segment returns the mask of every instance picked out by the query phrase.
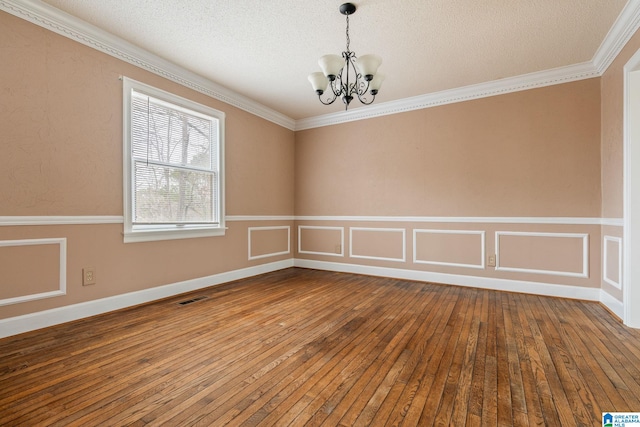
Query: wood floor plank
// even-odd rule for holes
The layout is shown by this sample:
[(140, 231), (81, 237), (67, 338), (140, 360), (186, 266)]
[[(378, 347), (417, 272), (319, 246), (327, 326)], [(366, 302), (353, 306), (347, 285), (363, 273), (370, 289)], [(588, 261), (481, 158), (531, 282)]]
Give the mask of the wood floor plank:
[(507, 371), (506, 378), (502, 379), (506, 381), (509, 387), (511, 407), (514, 425), (518, 425), (525, 426), (529, 424), (529, 418), (527, 414), (527, 404), (520, 359), (518, 349), (518, 340), (522, 334), (517, 330), (519, 327), (519, 322), (514, 318), (512, 300), (510, 294), (503, 294), (501, 307), (502, 311), (502, 322), (504, 326), (504, 340), (500, 346), (504, 355), (503, 357), (507, 365)]
[(530, 326), (542, 365), (544, 370), (549, 373), (546, 377), (548, 386), (551, 391), (556, 411), (563, 426), (575, 426), (577, 423), (569, 402), (571, 398), (570, 394), (572, 390), (563, 386), (563, 378), (567, 380), (565, 373), (561, 365), (555, 366), (553, 358), (554, 349), (552, 340), (548, 338), (543, 332), (550, 330), (555, 326), (549, 325), (550, 319), (546, 316), (544, 308), (540, 303), (533, 307), (530, 301), (528, 303), (537, 321), (530, 324)]
[(488, 309), (489, 305), (489, 292), (482, 292), (482, 306), (478, 318), (480, 322), (479, 327), (477, 347), (475, 358), (473, 362), (474, 367), (471, 382), (471, 393), (468, 407), (467, 418), (467, 423), (473, 424), (477, 420), (481, 420), (484, 396), (485, 372), (487, 349)]
[[(473, 336), (474, 332), (473, 317), (476, 296), (475, 292), (465, 299), (468, 303), (458, 315), (461, 328), (451, 353), (452, 357), (447, 364), (440, 363), (434, 384), (429, 392), (422, 409), (419, 424), (450, 425), (454, 406), (458, 397), (458, 390), (469, 390), (462, 382), (464, 382), (464, 368), (465, 360), (464, 355), (474, 350), (477, 342)], [(438, 405), (438, 392), (441, 397)]]
[(469, 310), (472, 316), (469, 328), (469, 334), (466, 343), (465, 353), (461, 362), (461, 371), (459, 380), (457, 384), (453, 410), (450, 423), (452, 425), (464, 425), (466, 421), (472, 389), (472, 380), (474, 372), (474, 363), (476, 356), (480, 333), (480, 315), (482, 311), (482, 296), (476, 293), (475, 298), (475, 302), (473, 310)]
[[(446, 327), (452, 330), (443, 353), (441, 359), (432, 358), (422, 379), (412, 403), (404, 419), (403, 425), (432, 425), (440, 409), (444, 407), (441, 416), (449, 418), (450, 400), (451, 396), (445, 396), (444, 392), (450, 375), (457, 376), (454, 358), (456, 354), (461, 355), (461, 351), (455, 352), (460, 347), (460, 337), (465, 328), (465, 320), (469, 312), (468, 307), (473, 301), (469, 298), (459, 298), (452, 312)], [(443, 404), (443, 398), (447, 401)]]
[(516, 375), (512, 375), (509, 362), (509, 355), (505, 328), (507, 327), (505, 320), (503, 294), (496, 293), (496, 358), (497, 380), (497, 425), (502, 426), (513, 426), (513, 399), (511, 386), (512, 382), (516, 383), (518, 379)]
[(522, 351), (525, 355), (526, 362), (523, 371), (531, 373), (525, 389), (531, 397), (528, 401), (540, 408), (540, 412), (543, 422), (539, 423), (538, 417), (534, 418), (532, 421), (539, 425), (552, 426), (557, 426), (561, 425), (559, 415), (553, 402), (553, 395), (547, 379), (548, 374), (542, 361), (532, 332), (536, 327), (536, 320), (528, 306), (528, 301), (532, 298), (536, 298), (526, 295), (516, 295), (518, 306), (522, 307), (518, 312), (523, 334), (524, 342)]
[[(0, 426), (98, 426), (225, 425), (426, 426), (430, 425), (481, 426), (554, 426), (599, 424), (602, 411), (637, 411), (640, 406), (640, 331), (628, 328), (598, 303), (295, 268), (291, 268), (0, 340)], [(202, 295), (208, 298), (181, 308), (176, 302)]]

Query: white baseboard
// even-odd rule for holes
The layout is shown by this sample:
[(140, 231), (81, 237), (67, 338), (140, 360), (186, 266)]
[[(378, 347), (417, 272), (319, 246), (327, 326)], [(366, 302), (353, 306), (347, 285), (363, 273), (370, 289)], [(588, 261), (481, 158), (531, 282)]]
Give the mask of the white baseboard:
[(595, 288), (472, 276), (459, 275), (402, 269), (300, 259), (290, 259), (218, 274), (101, 299), (0, 320), (0, 338), (6, 337), (116, 310), (236, 280), (291, 267), (297, 267), (403, 279), (479, 288), (594, 301), (600, 302), (619, 317), (623, 319), (623, 303), (599, 288)]
[(293, 258), (283, 261), (275, 262), (213, 275), (124, 294), (47, 310), (0, 320), (0, 338), (6, 337), (67, 322), (165, 298), (224, 283), (257, 275), (291, 267), (295, 264)]
[(388, 268), (341, 263), (318, 261), (302, 259), (296, 259), (294, 265), (296, 267), (378, 276), (437, 283), (444, 284), (523, 293), (595, 301), (600, 301), (601, 293), (600, 288), (593, 288), (555, 284), (473, 276), (457, 275), (404, 269)]
[(623, 303), (609, 294), (605, 291), (601, 289), (600, 292), (600, 297), (599, 302), (609, 309), (611, 312), (621, 319), (624, 319), (624, 310)]

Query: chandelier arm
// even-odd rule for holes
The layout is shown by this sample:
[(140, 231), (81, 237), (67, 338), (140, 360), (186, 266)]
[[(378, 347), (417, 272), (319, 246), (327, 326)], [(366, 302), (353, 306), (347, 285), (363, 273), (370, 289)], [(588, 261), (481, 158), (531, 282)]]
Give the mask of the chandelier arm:
[(356, 82), (352, 84), (352, 91), (355, 92), (359, 99), (369, 90), (370, 82), (365, 79), (363, 75), (359, 72), (357, 66), (356, 68), (355, 62), (357, 58), (353, 52), (350, 52), (350, 56), (349, 61), (354, 70)]
[(359, 73), (357, 77), (358, 82), (356, 91), (355, 91), (357, 95), (359, 100), (364, 104), (368, 104), (367, 102), (363, 101), (364, 97), (367, 93), (369, 89), (370, 83), (370, 81), (365, 81)]
[[(355, 61), (356, 57), (354, 52), (348, 50), (342, 53), (345, 60), (345, 67), (342, 71), (346, 70), (346, 82), (344, 85), (344, 92), (346, 96), (352, 96), (355, 91), (357, 93), (358, 76), (357, 69), (355, 66)], [(355, 74), (356, 81), (354, 83), (350, 83), (350, 80), (351, 68)]]
[(333, 103), (337, 98), (335, 95), (331, 98), (327, 98), (327, 100), (326, 101), (322, 99), (322, 95), (318, 95), (319, 100), (322, 104), (327, 105), (329, 105)]
[(347, 96), (351, 96), (351, 86), (349, 82), (350, 73), (350, 69), (353, 65), (353, 61), (354, 53), (348, 50), (348, 42), (347, 45), (347, 50), (343, 53), (343, 57), (345, 60), (345, 66), (342, 71), (346, 73), (345, 91), (344, 91)]
[(365, 105), (368, 105), (374, 102), (375, 98), (375, 95), (371, 95), (372, 97), (370, 101), (367, 101), (367, 98), (363, 96), (367, 94), (366, 93), (361, 95), (361, 94), (357, 93), (359, 94), (357, 95), (360, 102)]
[(334, 95), (334, 97), (337, 97), (341, 95), (344, 91), (344, 85), (342, 81), (342, 71), (343, 73), (342, 69), (340, 73), (336, 76), (335, 80), (330, 82), (330, 86)]
[(321, 103), (325, 105), (329, 105), (333, 103), (337, 98), (339, 94), (336, 90), (336, 81), (340, 77), (336, 77), (336, 80), (330, 82), (329, 87), (331, 90), (331, 96), (327, 97), (326, 100), (323, 100), (322, 97), (323, 94), (319, 94), (318, 96)]

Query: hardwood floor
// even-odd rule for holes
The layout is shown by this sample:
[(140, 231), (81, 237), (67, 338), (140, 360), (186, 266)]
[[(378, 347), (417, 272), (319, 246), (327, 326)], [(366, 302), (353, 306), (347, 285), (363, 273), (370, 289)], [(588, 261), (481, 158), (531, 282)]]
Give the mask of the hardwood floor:
[[(0, 340), (0, 426), (12, 426), (239, 425), (257, 426), (284, 425), (366, 426), (395, 425), (600, 426), (602, 411), (640, 411), (640, 332), (623, 326), (597, 303), (292, 268), (125, 310)], [(178, 302), (199, 296), (209, 297), (181, 307)]]

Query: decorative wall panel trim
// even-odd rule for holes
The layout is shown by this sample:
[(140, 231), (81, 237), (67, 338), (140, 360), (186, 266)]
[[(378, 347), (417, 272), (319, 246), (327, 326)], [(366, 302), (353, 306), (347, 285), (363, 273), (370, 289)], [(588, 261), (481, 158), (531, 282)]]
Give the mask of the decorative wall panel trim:
[[(350, 250), (349, 257), (354, 258), (368, 259), (384, 261), (405, 262), (406, 260), (406, 230), (402, 228), (378, 228), (356, 227), (350, 227), (349, 234), (349, 248)], [(353, 249), (353, 230), (357, 231), (374, 232), (384, 232), (401, 233), (402, 237), (402, 249), (401, 247), (402, 254), (402, 258), (394, 258), (382, 257), (367, 255), (362, 255), (354, 254)]]
[[(124, 221), (123, 216), (109, 216), (103, 215), (101, 216), (0, 216), (0, 226), (19, 226), (42, 225), (75, 225), (98, 224), (122, 224)], [(236, 222), (247, 221), (291, 221), (295, 220), (295, 216), (291, 215), (272, 216), (266, 215), (233, 215), (224, 217), (226, 221)]]
[(618, 221), (618, 219), (607, 219), (592, 217), (456, 217), (408, 216), (296, 216), (295, 219), (299, 221), (346, 221), (369, 222), (412, 222), (435, 223), (483, 223), (494, 224), (498, 223), (523, 224), (546, 224), (569, 225), (603, 225), (603, 221)]
[(28, 314), (4, 319), (0, 319), (0, 338), (18, 334), (96, 315), (149, 302), (237, 280), (287, 268), (294, 266), (293, 258), (282, 261), (274, 262), (185, 281), (95, 300)]
[[(411, 222), (434, 223), (501, 223), (524, 224), (549, 224), (572, 225), (597, 225), (620, 226), (624, 225), (622, 218), (583, 218), (561, 217), (441, 217), (419, 216), (305, 216), (283, 215), (226, 215), (225, 220), (230, 222), (253, 221), (334, 221), (383, 222)], [(100, 216), (0, 216), (0, 226), (43, 225), (54, 225), (67, 224), (71, 225), (123, 223), (123, 216), (111, 216), (104, 215)]]
[(602, 218), (601, 223), (601, 225), (606, 226), (624, 227), (624, 218)]
[[(328, 256), (344, 257), (344, 227), (318, 226), (304, 226), (298, 226), (298, 253), (303, 254), (321, 255)], [(332, 252), (326, 252), (308, 251), (302, 250), (302, 231), (306, 229), (327, 230), (339, 230), (341, 235), (340, 242), (340, 250), (338, 253)]]
[(0, 216), (0, 226), (25, 226), (48, 225), (77, 225), (100, 224), (123, 224), (123, 216)]
[[(603, 280), (607, 283), (619, 289), (623, 288), (622, 287), (622, 262), (623, 258), (622, 249), (622, 238), (605, 235), (603, 239)], [(608, 267), (610, 254), (608, 250), (608, 243), (611, 242), (617, 245), (618, 249), (617, 274), (618, 280), (612, 279), (609, 275), (609, 269)]]
[[(588, 234), (580, 233), (552, 233), (530, 232), (520, 232), (496, 231), (495, 236), (496, 260), (496, 271), (502, 271), (541, 274), (561, 276), (585, 278), (589, 278), (589, 243)], [(581, 239), (582, 245), (582, 272), (546, 270), (530, 268), (506, 267), (500, 265), (500, 236), (517, 236), (540, 237), (563, 238)]]
[(291, 221), (295, 220), (295, 216), (291, 215), (275, 215), (271, 216), (265, 215), (228, 215), (224, 217), (227, 222), (231, 222), (250, 221)]
[[(270, 257), (275, 256), (283, 255), (291, 253), (291, 230), (290, 226), (270, 226), (266, 227), (248, 227), (248, 259), (252, 260)], [(286, 251), (256, 255), (252, 255), (252, 233), (255, 231), (282, 230), (280, 229), (287, 229), (287, 247)]]
[[(446, 266), (479, 269), (485, 269), (485, 231), (473, 230), (449, 230), (427, 229), (413, 229), (413, 261), (414, 263)], [(458, 263), (429, 260), (422, 260), (417, 258), (417, 234), (453, 234), (478, 235), (480, 236), (479, 257), (479, 263), (477, 264)]]
[[(54, 244), (59, 246), (59, 266), (58, 289), (52, 291), (20, 296), (11, 298), (0, 299), (0, 306), (13, 304), (42, 299), (66, 295), (66, 270), (67, 242), (66, 238), (44, 238), (42, 239), (34, 239), (10, 240), (0, 241), (0, 246), (5, 247), (25, 246), (46, 245)], [(36, 264), (35, 268), (37, 268), (37, 260)]]

